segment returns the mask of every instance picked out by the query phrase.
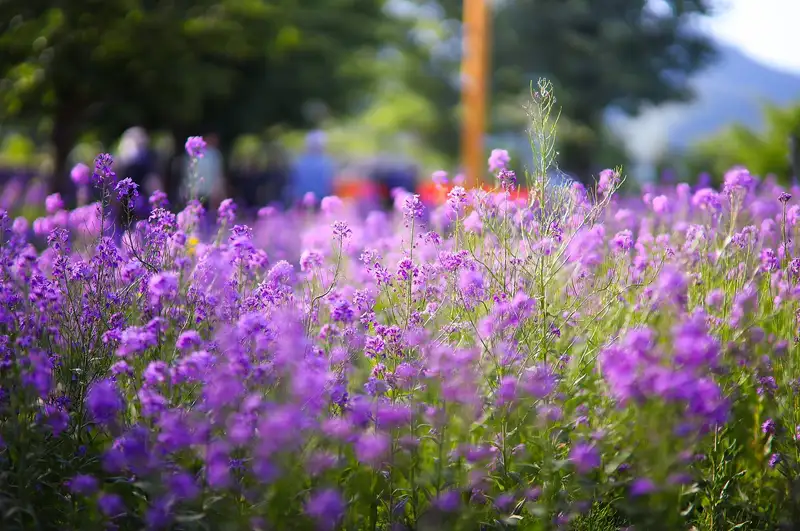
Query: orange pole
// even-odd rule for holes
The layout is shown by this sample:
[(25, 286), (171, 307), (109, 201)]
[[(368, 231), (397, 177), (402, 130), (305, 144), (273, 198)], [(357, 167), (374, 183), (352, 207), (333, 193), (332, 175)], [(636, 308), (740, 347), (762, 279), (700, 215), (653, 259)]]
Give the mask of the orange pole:
[(484, 136), (486, 129), (487, 99), (487, 89), (489, 70), (488, 38), (489, 26), (489, 17), (488, 0), (464, 0), (462, 79), (462, 126), (461, 147), (462, 167), (465, 174), (467, 185), (471, 187), (481, 185), (486, 167), (486, 157), (484, 151)]

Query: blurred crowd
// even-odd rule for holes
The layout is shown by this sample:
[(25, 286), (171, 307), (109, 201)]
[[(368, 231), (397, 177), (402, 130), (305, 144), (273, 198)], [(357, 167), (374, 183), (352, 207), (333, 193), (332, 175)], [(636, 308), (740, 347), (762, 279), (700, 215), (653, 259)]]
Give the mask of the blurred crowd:
[(115, 170), (119, 178), (129, 177), (137, 184), (144, 200), (155, 190), (168, 191), (171, 201), (181, 203), (194, 196), (203, 198), (214, 209), (224, 198), (231, 197), (243, 208), (253, 209), (268, 205), (290, 206), (313, 198), (317, 200), (332, 194), (390, 206), (391, 192), (394, 188), (416, 189), (417, 169), (415, 164), (381, 158), (372, 161), (344, 162), (333, 157), (328, 151), (326, 134), (319, 130), (308, 133), (301, 151), (292, 156), (280, 143), (274, 142), (264, 147), (266, 163), (260, 165), (251, 160), (234, 164), (224, 158), (217, 134), (211, 133), (203, 136), (206, 145), (203, 155), (193, 163), (190, 156), (186, 154), (172, 161), (179, 168), (172, 168), (172, 182), (168, 186), (163, 177), (168, 169), (156, 153), (145, 130), (140, 127), (132, 127), (123, 134), (115, 164)]

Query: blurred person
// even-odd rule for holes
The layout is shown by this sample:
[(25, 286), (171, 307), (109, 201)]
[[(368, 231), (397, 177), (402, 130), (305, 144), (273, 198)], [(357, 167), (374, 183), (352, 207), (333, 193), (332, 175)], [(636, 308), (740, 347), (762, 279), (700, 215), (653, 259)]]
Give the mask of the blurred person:
[(289, 181), (290, 163), (286, 151), (281, 143), (276, 141), (267, 145), (267, 155), (266, 168), (263, 174), (263, 178), (259, 191), (259, 198), (264, 205), (268, 205), (277, 202), (282, 202), (285, 197), (285, 192)]
[(225, 197), (226, 192), (223, 157), (219, 149), (219, 137), (213, 132), (204, 137), (206, 147), (203, 156), (198, 158), (193, 172), (190, 160), (187, 156), (182, 184), (182, 197), (186, 200), (197, 198), (209, 209), (215, 210)]
[(326, 135), (321, 131), (313, 131), (307, 135), (305, 143), (305, 151), (297, 158), (292, 167), (288, 193), (292, 203), (299, 203), (307, 193), (313, 194), (317, 202), (324, 197), (332, 194), (336, 168), (333, 160), (326, 152)]
[[(129, 178), (138, 186), (138, 196), (134, 201), (132, 210), (128, 213), (134, 218), (145, 218), (148, 213), (147, 197), (154, 191), (160, 187), (160, 180), (156, 172), (157, 161), (155, 153), (151, 148), (149, 137), (144, 128), (136, 126), (128, 129), (122, 135), (118, 149), (117, 172), (119, 179)], [(125, 211), (121, 209), (119, 221), (123, 223), (129, 220), (123, 218)]]

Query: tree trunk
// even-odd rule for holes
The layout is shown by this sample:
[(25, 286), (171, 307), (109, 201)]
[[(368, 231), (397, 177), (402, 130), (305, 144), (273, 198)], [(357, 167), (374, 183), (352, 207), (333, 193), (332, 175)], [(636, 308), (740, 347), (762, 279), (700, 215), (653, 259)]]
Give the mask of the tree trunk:
[(68, 157), (76, 142), (79, 125), (76, 121), (78, 116), (75, 111), (75, 107), (68, 103), (61, 103), (54, 114), (51, 141), (54, 152), (54, 158), (53, 173), (49, 182), (50, 193), (60, 193), (65, 200), (71, 200), (74, 190), (69, 177)]

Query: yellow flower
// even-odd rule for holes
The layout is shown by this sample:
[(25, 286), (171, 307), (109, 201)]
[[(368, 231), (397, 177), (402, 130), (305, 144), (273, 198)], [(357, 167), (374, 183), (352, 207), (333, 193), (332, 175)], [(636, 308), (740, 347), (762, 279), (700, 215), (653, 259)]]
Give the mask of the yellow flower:
[(197, 244), (199, 243), (199, 239), (195, 236), (190, 236), (187, 240), (187, 254), (191, 256), (195, 254)]

